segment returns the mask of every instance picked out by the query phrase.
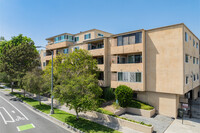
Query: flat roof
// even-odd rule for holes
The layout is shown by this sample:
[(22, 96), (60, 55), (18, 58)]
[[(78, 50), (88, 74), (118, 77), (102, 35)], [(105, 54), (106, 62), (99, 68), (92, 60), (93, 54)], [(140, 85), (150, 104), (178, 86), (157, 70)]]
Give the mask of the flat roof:
[(85, 33), (93, 31), (99, 31), (110, 34), (113, 34), (111, 33), (100, 30), (96, 29), (91, 29), (86, 31), (85, 31), (74, 34), (68, 33), (64, 33), (60, 34), (50, 37), (46, 38), (46, 40), (49, 40), (58, 36), (65, 35), (65, 34), (74, 36)]

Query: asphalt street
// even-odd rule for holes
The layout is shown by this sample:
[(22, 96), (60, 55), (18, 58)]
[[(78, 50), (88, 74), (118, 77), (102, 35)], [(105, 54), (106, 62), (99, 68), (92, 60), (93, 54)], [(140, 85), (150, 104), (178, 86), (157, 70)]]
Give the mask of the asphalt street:
[[(0, 133), (20, 133), (18, 132), (27, 133), (69, 133), (71, 132), (67, 130), (48, 120), (43, 117), (42, 117), (33, 111), (24, 106), (23, 104), (18, 101), (14, 101), (13, 99), (14, 98), (9, 95), (0, 92)], [(26, 125), (29, 124), (28, 126), (23, 126)]]

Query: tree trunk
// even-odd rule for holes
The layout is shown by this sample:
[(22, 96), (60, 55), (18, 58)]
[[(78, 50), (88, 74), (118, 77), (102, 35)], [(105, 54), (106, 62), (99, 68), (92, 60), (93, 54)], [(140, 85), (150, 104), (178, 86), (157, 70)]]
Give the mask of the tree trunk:
[(39, 105), (41, 106), (41, 101), (40, 94), (38, 94)]
[(76, 115), (76, 120), (79, 120), (79, 117), (77, 109), (75, 109)]
[(13, 94), (13, 86), (11, 82), (11, 91)]
[(24, 99), (25, 97), (25, 88), (24, 90)]

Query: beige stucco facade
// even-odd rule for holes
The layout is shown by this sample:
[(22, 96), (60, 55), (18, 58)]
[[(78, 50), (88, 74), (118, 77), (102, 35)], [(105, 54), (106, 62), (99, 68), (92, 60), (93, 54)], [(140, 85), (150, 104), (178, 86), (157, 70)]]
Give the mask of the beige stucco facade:
[[(95, 29), (90, 30), (78, 33), (79, 34), (72, 34), (66, 33), (48, 38), (47, 37), (48, 45), (46, 46), (47, 50), (54, 50), (54, 58), (57, 53), (63, 53), (64, 49), (68, 48), (68, 53), (73, 52), (74, 48), (83, 49), (88, 50), (95, 59), (99, 60), (98, 66), (100, 71), (103, 72), (103, 78), (99, 81), (99, 85), (103, 87), (110, 87), (115, 88), (120, 85), (126, 85), (132, 88), (137, 94), (137, 99), (147, 103), (155, 107), (157, 113), (173, 117), (177, 117), (177, 111), (180, 106), (180, 102), (184, 101), (188, 101), (185, 94), (192, 91), (193, 93), (192, 98), (194, 99), (198, 97), (199, 87), (200, 83), (199, 78), (199, 39), (182, 23), (174, 25), (147, 30), (143, 29), (119, 34), (113, 34)], [(72, 41), (67, 40), (56, 43), (54, 41), (56, 37), (62, 36), (63, 35), (67, 35), (75, 37), (78, 37), (78, 41), (70, 40)], [(52, 58), (49, 54), (44, 57), (41, 57), (41, 62), (47, 62)], [(189, 57), (186, 63), (186, 55)], [(185, 40), (187, 32), (187, 41)]]

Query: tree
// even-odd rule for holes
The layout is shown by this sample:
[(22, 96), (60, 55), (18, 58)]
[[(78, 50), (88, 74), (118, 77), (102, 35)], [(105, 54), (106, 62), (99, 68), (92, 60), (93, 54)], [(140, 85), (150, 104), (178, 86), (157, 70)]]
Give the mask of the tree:
[[(56, 84), (60, 84), (58, 80), (58, 74), (59, 76), (58, 71), (58, 69), (61, 64), (62, 64), (63, 60), (67, 59), (66, 58), (66, 54), (60, 54), (56, 55), (56, 58), (54, 58), (53, 63), (53, 75), (54, 87)], [(46, 80), (45, 84), (46, 83), (48, 83), (50, 88), (51, 83), (51, 73), (52, 65), (52, 61), (51, 59), (46, 67), (45, 66), (44, 72), (44, 76)]]
[(5, 41), (5, 38), (2, 36), (0, 36), (0, 42), (3, 41)]
[(41, 100), (40, 96), (48, 91), (48, 87), (46, 86), (45, 86), (43, 77), (42, 73), (43, 75), (43, 71), (41, 69), (37, 68), (33, 69), (31, 72), (27, 72), (25, 76), (24, 76), (22, 81), (24, 89), (27, 91), (38, 95), (39, 99), (39, 103), (41, 106)]
[(130, 105), (133, 95), (133, 90), (129, 87), (125, 85), (122, 85), (118, 86), (115, 90), (115, 96), (116, 100), (120, 101), (119, 102), (119, 105), (122, 107), (128, 107)]
[[(21, 34), (18, 36), (14, 37), (13, 36), (11, 40), (7, 41), (3, 41), (0, 46), (0, 65), (1, 72), (5, 72), (9, 77), (11, 85), (12, 85), (12, 82), (17, 82), (20, 88), (21, 87), (23, 90), (22, 82), (23, 76), (27, 73), (25, 72), (30, 71), (38, 65), (39, 65), (39, 54), (34, 45), (34, 42), (29, 38)], [(13, 88), (11, 86), (12, 90), (13, 92)]]
[(57, 70), (59, 74), (58, 79), (58, 83), (60, 83), (56, 85), (54, 89), (54, 94), (57, 99), (62, 103), (66, 103), (66, 104), (70, 109), (74, 109), (76, 113), (78, 121), (79, 117), (78, 113), (82, 111), (84, 112), (94, 110), (98, 107), (100, 98), (99, 98), (102, 94), (102, 90), (98, 85), (98, 81), (97, 76), (96, 74), (98, 69), (96, 60), (92, 58), (92, 56), (85, 50), (75, 50), (74, 52), (69, 54), (64, 61), (60, 65)]

